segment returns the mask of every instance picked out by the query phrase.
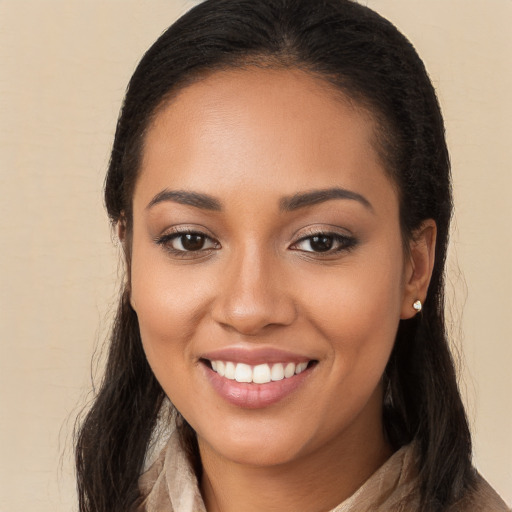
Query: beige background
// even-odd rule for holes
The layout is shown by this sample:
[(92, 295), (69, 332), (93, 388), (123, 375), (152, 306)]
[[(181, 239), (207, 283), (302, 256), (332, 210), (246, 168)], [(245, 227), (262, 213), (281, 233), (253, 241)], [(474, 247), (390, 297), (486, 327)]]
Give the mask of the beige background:
[[(90, 385), (90, 358), (108, 329), (109, 316), (116, 297), (117, 257), (102, 204), (101, 190), (116, 118), (126, 83), (142, 53), (169, 24), (192, 3), (181, 0), (61, 0), (0, 0), (0, 434), (0, 512), (26, 511), (55, 512), (76, 510), (69, 435), (77, 412), (85, 402)], [(444, 108), (453, 163), (457, 210), (450, 264), (449, 285), (451, 307), (448, 313), (456, 341), (463, 345), (467, 367), (463, 377), (475, 441), (475, 464), (508, 502), (512, 504), (512, 375), (511, 275), (512, 238), (511, 219), (512, 163), (512, 66), (512, 0), (371, 0), (366, 3), (388, 17), (413, 40), (427, 64)]]

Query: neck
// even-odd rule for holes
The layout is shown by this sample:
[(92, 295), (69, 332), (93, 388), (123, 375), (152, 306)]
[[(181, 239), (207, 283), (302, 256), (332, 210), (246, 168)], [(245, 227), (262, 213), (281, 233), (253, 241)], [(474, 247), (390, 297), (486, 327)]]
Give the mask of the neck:
[(253, 512), (264, 510), (270, 512), (286, 510), (300, 510), (304, 512), (323, 510), (331, 510), (349, 497), (388, 459), (392, 451), (385, 439), (382, 428), (373, 428), (371, 432), (356, 429), (356, 434), (347, 431), (319, 450), (289, 462), (275, 466), (257, 466), (245, 465), (224, 459), (204, 443), (199, 441), (203, 470), (201, 489), (208, 512), (232, 512), (236, 511)]

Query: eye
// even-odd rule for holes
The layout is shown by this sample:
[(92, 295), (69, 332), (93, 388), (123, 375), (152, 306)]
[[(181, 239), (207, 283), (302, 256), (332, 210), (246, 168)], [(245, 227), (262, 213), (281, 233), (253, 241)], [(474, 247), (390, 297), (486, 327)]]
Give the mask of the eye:
[(335, 233), (315, 233), (317, 234), (310, 235), (301, 239), (291, 247), (294, 250), (298, 250), (311, 253), (330, 254), (337, 253), (346, 250), (348, 250), (356, 245), (356, 240), (352, 237)]
[(194, 231), (177, 231), (177, 232), (166, 234), (156, 240), (157, 244), (165, 247), (169, 251), (176, 254), (183, 255), (189, 253), (210, 251), (210, 250), (219, 248), (219, 244), (209, 236), (203, 233)]

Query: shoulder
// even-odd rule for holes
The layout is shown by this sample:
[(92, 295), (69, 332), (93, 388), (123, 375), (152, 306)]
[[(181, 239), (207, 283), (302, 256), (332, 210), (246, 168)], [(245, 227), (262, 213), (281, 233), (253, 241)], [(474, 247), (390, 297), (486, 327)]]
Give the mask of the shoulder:
[(449, 512), (464, 512), (468, 511), (475, 512), (510, 512), (511, 510), (505, 503), (498, 494), (481, 475), (477, 474), (476, 480), (474, 485), (461, 500), (452, 506), (449, 510)]

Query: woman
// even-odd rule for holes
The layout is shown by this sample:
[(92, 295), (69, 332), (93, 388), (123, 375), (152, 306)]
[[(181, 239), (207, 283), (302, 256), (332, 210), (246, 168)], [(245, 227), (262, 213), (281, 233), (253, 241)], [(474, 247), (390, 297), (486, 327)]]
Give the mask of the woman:
[[(76, 451), (81, 511), (177, 511), (286, 510), (315, 511), (415, 510), (422, 511), (507, 510), (506, 506), (472, 467), (470, 436), (444, 329), (443, 274), (451, 209), (450, 173), (441, 112), (423, 64), (408, 41), (389, 23), (370, 10), (349, 0), (207, 0), (182, 17), (146, 53), (130, 82), (117, 129), (106, 185), (106, 205), (126, 252), (127, 278), (113, 332), (104, 383), (79, 433)], [(152, 466), (141, 476), (149, 449), (161, 426), (176, 423), (176, 429)]]

